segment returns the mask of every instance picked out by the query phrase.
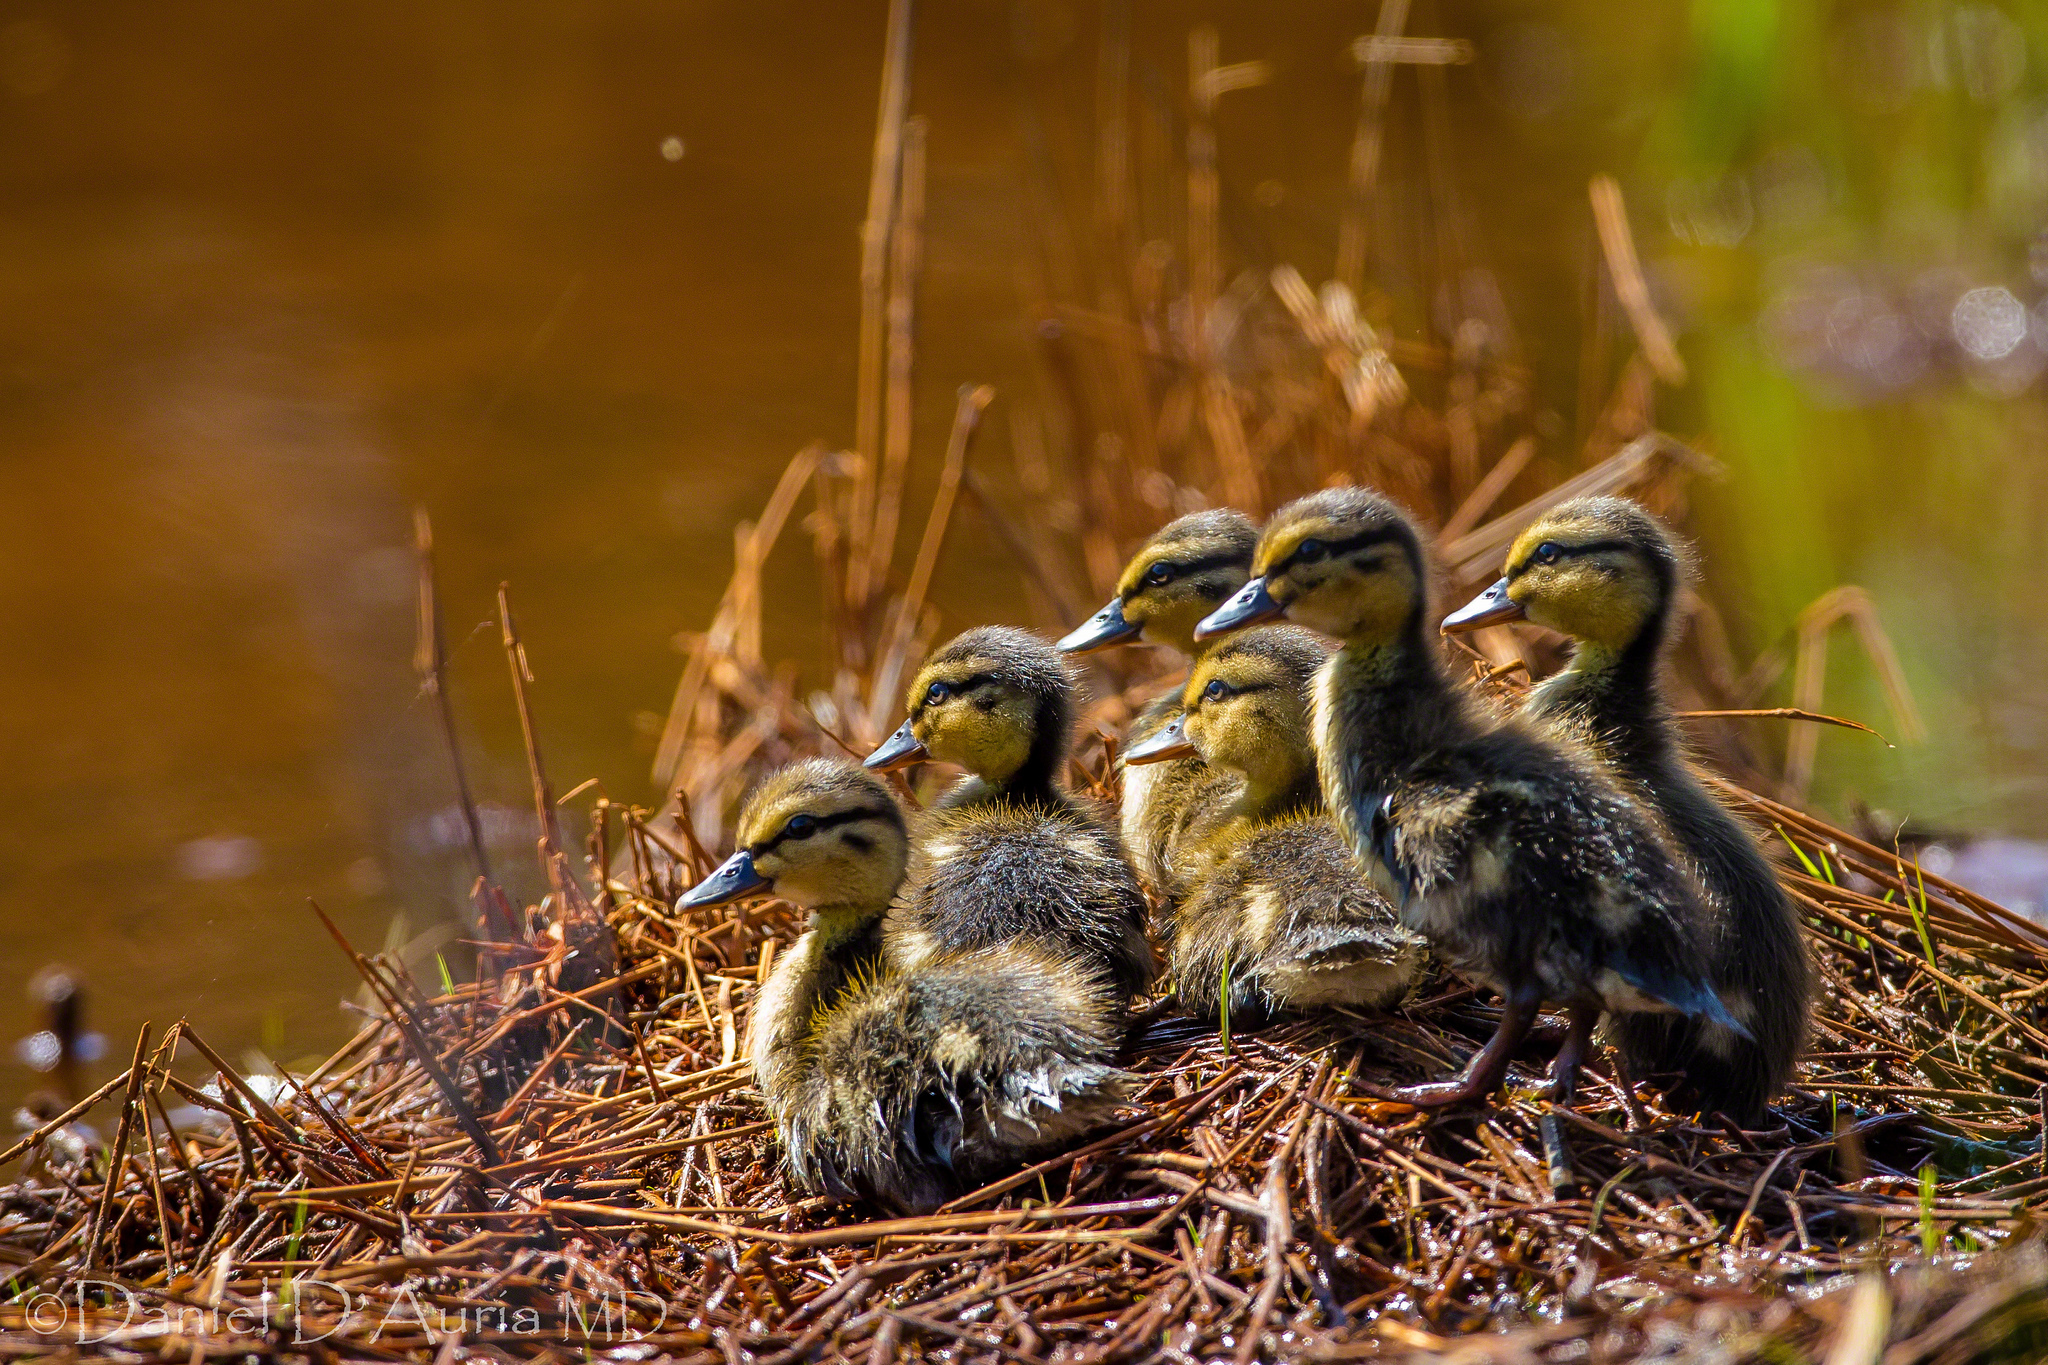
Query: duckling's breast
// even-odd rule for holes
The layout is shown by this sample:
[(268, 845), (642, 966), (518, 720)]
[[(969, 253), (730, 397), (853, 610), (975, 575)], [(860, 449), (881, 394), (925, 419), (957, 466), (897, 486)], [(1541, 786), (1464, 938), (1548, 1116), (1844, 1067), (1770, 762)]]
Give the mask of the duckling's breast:
[(819, 1030), (833, 1014), (884, 974), (884, 945), (881, 922), (875, 922), (851, 940), (829, 945), (819, 930), (806, 931), (776, 963), (751, 1012), (747, 1050), (757, 1081), (778, 1117), (788, 1110), (809, 1066), (811, 1046)]
[[(1213, 769), (1197, 757), (1152, 764), (1118, 765), (1123, 779), (1119, 821), (1124, 846), (1141, 881), (1160, 900), (1172, 906), (1186, 894), (1201, 862), (1192, 851), (1215, 814), (1230, 806), (1242, 784), (1236, 776)], [(1183, 712), (1177, 693), (1169, 692), (1153, 700), (1132, 724), (1126, 745), (1135, 745), (1164, 728)]]

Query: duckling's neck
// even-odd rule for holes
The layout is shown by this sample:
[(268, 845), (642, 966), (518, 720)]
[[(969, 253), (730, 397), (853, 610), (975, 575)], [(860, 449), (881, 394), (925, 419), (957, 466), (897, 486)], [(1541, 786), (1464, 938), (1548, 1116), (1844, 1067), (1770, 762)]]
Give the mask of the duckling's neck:
[(1317, 759), (1323, 767), (1323, 788), (1334, 807), (1384, 791), (1421, 756), (1477, 735), (1482, 725), (1465, 694), (1452, 682), (1437, 652), (1423, 634), (1419, 610), (1396, 639), (1377, 641), (1348, 640), (1326, 666), (1317, 684)]
[(1070, 719), (1061, 701), (1049, 697), (1041, 702), (1034, 719), (1030, 745), (1021, 764), (1003, 777), (975, 772), (950, 791), (940, 804), (954, 807), (998, 800), (1062, 807), (1069, 799), (1059, 779), (1070, 729)]
[(867, 956), (872, 941), (878, 934), (888, 907), (887, 903), (843, 902), (812, 907), (810, 914), (810, 930), (817, 934), (820, 950), (828, 958)]
[(1665, 621), (1661, 612), (1622, 647), (1589, 640), (1576, 641), (1568, 666), (1532, 689), (1523, 711), (1529, 717), (1590, 747), (1604, 762), (1639, 774), (1669, 760), (1673, 751), (1670, 716), (1660, 688), (1659, 667), (1665, 636)]
[(1228, 765), (1242, 780), (1242, 786), (1233, 805), (1232, 814), (1260, 822), (1319, 807), (1321, 796), (1313, 749), (1292, 736), (1276, 735), (1272, 739), (1273, 761), (1249, 766)]
[(1239, 769), (1238, 776), (1244, 781), (1235, 799), (1209, 829), (1206, 838), (1212, 852), (1232, 846), (1265, 825), (1294, 816), (1321, 811), (1324, 807), (1322, 789), (1317, 771), (1312, 758), (1288, 779), (1262, 781)]

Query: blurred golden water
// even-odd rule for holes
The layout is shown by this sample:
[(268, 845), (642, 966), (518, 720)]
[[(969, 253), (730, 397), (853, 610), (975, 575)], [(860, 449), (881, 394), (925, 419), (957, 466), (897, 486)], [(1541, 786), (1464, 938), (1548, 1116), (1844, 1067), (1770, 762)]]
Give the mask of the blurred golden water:
[[(527, 876), (531, 816), (490, 598), (509, 579), (539, 679), (535, 705), (558, 786), (595, 774), (614, 798), (653, 802), (647, 764), (679, 663), (671, 638), (706, 621), (731, 567), (732, 535), (801, 444), (851, 440), (858, 246), (875, 112), (884, 4), (362, 4), (321, 12), (224, 0), (179, 6), (0, 5), (0, 652), (0, 962), (0, 1039), (36, 1026), (19, 984), (49, 960), (74, 964), (116, 1053), (141, 1021), (189, 1016), (221, 1050), (296, 1060), (346, 1035), (347, 967), (303, 903), (316, 898), (363, 948), (448, 929), (464, 874), (442, 749), (411, 676), (410, 508), (434, 515), (459, 712), (501, 866)], [(1493, 3), (1416, 5), (1408, 32), (1470, 39), (1479, 59), (1450, 73), (1449, 165), (1472, 260), (1496, 281), (1565, 453), (1584, 422), (1585, 306), (1595, 261), (1585, 184), (1614, 172), (1694, 381), (1664, 400), (1663, 423), (1730, 464), (1696, 519), (1743, 658), (1779, 640), (1806, 601), (1845, 580), (1874, 591), (1936, 735), (1918, 751), (1829, 734), (1817, 795), (1965, 828), (2048, 836), (2041, 556), (2048, 552), (2042, 288), (2048, 277), (2048, 19), (1995, 5)], [(919, 13), (911, 104), (932, 130), (915, 440), (928, 469), (962, 381), (997, 385), (987, 441), (1008, 440), (1004, 406), (1037, 403), (1031, 288), (1048, 200), (1086, 216), (1102, 9), (1076, 0), (975, 0)], [(1189, 24), (1215, 22), (1225, 61), (1268, 59), (1272, 81), (1230, 97), (1218, 119), (1231, 261), (1327, 276), (1359, 88), (1346, 45), (1374, 25), (1378, 3), (1130, 5), (1136, 86), (1170, 116), (1182, 106)], [(951, 624), (1018, 617), (1015, 582), (983, 535), (957, 536), (933, 595)], [(1397, 75), (1378, 231), (1407, 233), (1430, 176), (1410, 75)], [(769, 655), (805, 655), (817, 604), (795, 538), (772, 569)], [(1392, 250), (1373, 263), (1399, 335), (1431, 339), (1437, 303)], [(1845, 648), (1830, 667), (1829, 706), (1888, 728), (1869, 670)], [(0, 1098), (34, 1078), (0, 1057)]]

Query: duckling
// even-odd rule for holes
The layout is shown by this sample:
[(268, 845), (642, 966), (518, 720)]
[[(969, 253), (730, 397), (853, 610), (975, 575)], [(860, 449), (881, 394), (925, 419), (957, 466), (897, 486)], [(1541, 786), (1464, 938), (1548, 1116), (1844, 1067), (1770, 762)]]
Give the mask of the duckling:
[[(1123, 572), (1116, 594), (1094, 617), (1058, 642), (1059, 651), (1077, 656), (1136, 641), (1165, 646), (1198, 659), (1207, 649), (1192, 636), (1198, 620), (1235, 592), (1247, 578), (1258, 532), (1254, 522), (1235, 509), (1214, 509), (1183, 516), (1163, 527), (1141, 546)], [(1127, 754), (1118, 756), (1122, 782), (1121, 825), (1124, 841), (1142, 882), (1170, 904), (1181, 886), (1174, 858), (1190, 823), (1204, 810), (1229, 797), (1236, 780), (1209, 768), (1198, 756), (1159, 760), (1147, 765), (1130, 765)], [(1181, 687), (1162, 692), (1134, 719), (1126, 742), (1137, 745), (1167, 726), (1181, 710)]]
[(1309, 690), (1329, 651), (1312, 635), (1293, 627), (1267, 627), (1233, 637), (1198, 662), (1185, 688), (1183, 711), (1167, 727), (1128, 751), (1128, 762), (1138, 766), (1197, 752), (1212, 769), (1239, 777), (1239, 794), (1200, 831), (1192, 888), (1175, 916), (1168, 960), (1178, 995), (1198, 1015), (1218, 1012), (1224, 981), (1229, 983), (1229, 1019), (1261, 1020), (1277, 1010), (1333, 1005), (1386, 1007), (1408, 992), (1425, 959), (1423, 941), (1399, 924), (1394, 909), (1366, 884), (1324, 810), (1309, 733)]
[(1655, 813), (1707, 898), (1713, 929), (1701, 946), (1706, 975), (1751, 1036), (1744, 1038), (1716, 1025), (1681, 1017), (1628, 1015), (1612, 1023), (1628, 1054), (1648, 1059), (1651, 1071), (1684, 1073), (1700, 1106), (1753, 1124), (1788, 1082), (1807, 1033), (1813, 971), (1794, 910), (1752, 833), (1712, 795), (1691, 766), (1660, 686), (1659, 665), (1673, 637), (1673, 603), (1690, 567), (1678, 542), (1640, 506), (1622, 498), (1596, 497), (1561, 504), (1524, 532), (1509, 550), (1503, 578), (1441, 624), (1446, 634), (1523, 618), (1573, 638), (1571, 664), (1530, 691), (1521, 713), (1547, 732), (1591, 754), (1641, 806)]
[(886, 772), (927, 758), (956, 763), (969, 773), (925, 815), (904, 904), (889, 920), (890, 953), (907, 970), (932, 957), (1020, 940), (1084, 963), (1129, 994), (1142, 989), (1154, 973), (1143, 896), (1115, 831), (1060, 782), (1073, 722), (1073, 680), (1062, 656), (1029, 632), (1007, 627), (982, 627), (961, 634), (927, 659), (908, 693), (908, 720), (864, 762)]
[(776, 964), (752, 1011), (747, 1050), (779, 1133), (792, 1179), (803, 1188), (872, 1197), (899, 1208), (926, 1212), (987, 1168), (1081, 1133), (1103, 1121), (1127, 1095), (1127, 1077), (1112, 1064), (1122, 1033), (1122, 997), (1075, 964), (1027, 945), (1005, 944), (935, 961), (914, 974), (897, 973), (887, 955), (882, 923), (907, 867), (908, 839), (902, 812), (882, 780), (849, 764), (813, 759), (777, 771), (752, 795), (739, 823), (739, 850), (677, 904), (692, 909), (767, 890), (811, 910), (811, 926)]
[(809, 927), (775, 964), (753, 1005), (747, 1047), (752, 1069), (780, 1134), (790, 1169), (810, 1189), (824, 1186), (823, 1134), (816, 1111), (816, 1048), (823, 1024), (886, 971), (884, 921), (908, 864), (909, 838), (903, 811), (885, 782), (849, 763), (815, 759), (789, 765), (768, 776), (750, 796), (738, 821), (735, 853), (676, 903), (679, 911), (722, 904), (751, 894), (770, 892), (809, 911)]
[(1450, 676), (1425, 627), (1429, 574), (1419, 534), (1403, 510), (1377, 492), (1344, 487), (1311, 495), (1282, 508), (1264, 530), (1247, 586), (1197, 628), (1209, 636), (1281, 616), (1343, 642), (1317, 679), (1313, 720), (1321, 783), (1336, 825), (1400, 916), (1456, 968), (1498, 991), (1504, 1000), (1500, 1026), (1458, 1079), (1404, 1088), (1397, 1097), (1421, 1106), (1465, 1102), (1494, 1091), (1546, 1000), (1566, 1007), (1570, 1028), (1553, 1070), (1556, 1099), (1568, 1104), (1596, 1022), (1606, 1014), (1676, 1013), (1746, 1034), (1701, 969), (1697, 947), (1711, 916), (1655, 826), (1590, 765), (1520, 720), (1489, 721)]

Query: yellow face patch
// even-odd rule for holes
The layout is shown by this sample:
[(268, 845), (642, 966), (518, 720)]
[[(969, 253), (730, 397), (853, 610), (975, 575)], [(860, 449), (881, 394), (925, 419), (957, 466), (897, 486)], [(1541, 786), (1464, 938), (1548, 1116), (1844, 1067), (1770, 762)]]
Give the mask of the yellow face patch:
[(970, 660), (926, 669), (912, 694), (912, 731), (934, 760), (954, 763), (985, 779), (999, 781), (1021, 768), (1029, 756), (1035, 735), (1038, 702), (1026, 693), (988, 679)]
[(1231, 527), (1176, 534), (1164, 532), (1135, 556), (1117, 585), (1120, 613), (1144, 641), (1190, 652), (1195, 650), (1194, 632), (1199, 622), (1238, 589), (1248, 577), (1253, 542), (1249, 523), (1238, 519)]
[(1293, 623), (1368, 650), (1391, 642), (1415, 624), (1425, 595), (1419, 539), (1409, 519), (1394, 502), (1363, 488), (1332, 488), (1296, 501), (1279, 511), (1263, 533), (1253, 566), (1265, 593)]
[(751, 851), (754, 870), (772, 884), (775, 894), (800, 906), (885, 904), (903, 875), (908, 848), (903, 820), (887, 787), (864, 772), (821, 760), (795, 764), (768, 777), (747, 804), (736, 831), (740, 848)]
[(1239, 773), (1258, 791), (1278, 791), (1295, 785), (1315, 765), (1308, 718), (1308, 692), (1313, 677), (1325, 654), (1306, 634), (1284, 627), (1250, 631), (1198, 663), (1183, 694), (1185, 732), (1211, 766)]
[(1626, 648), (1641, 632), (1658, 605), (1664, 589), (1642, 546), (1608, 522), (1565, 514), (1541, 519), (1518, 537), (1507, 556), (1508, 596), (1521, 607), (1529, 620), (1610, 652)]
[(1391, 641), (1404, 630), (1414, 612), (1421, 588), (1404, 548), (1399, 543), (1385, 542), (1340, 552), (1302, 553), (1311, 542), (1328, 543), (1328, 537), (1306, 534), (1296, 538), (1292, 560), (1276, 556), (1277, 570), (1267, 576), (1268, 592), (1286, 608), (1289, 621), (1327, 635), (1370, 646)]

